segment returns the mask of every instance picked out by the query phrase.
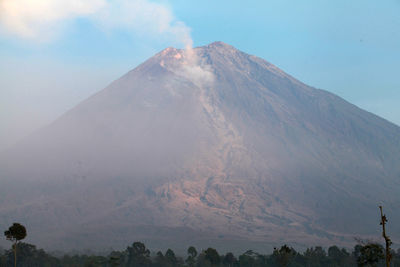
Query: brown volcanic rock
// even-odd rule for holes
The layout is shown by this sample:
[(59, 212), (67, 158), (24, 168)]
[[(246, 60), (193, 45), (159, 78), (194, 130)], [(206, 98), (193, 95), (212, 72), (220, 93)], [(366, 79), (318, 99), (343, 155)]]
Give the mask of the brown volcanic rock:
[[(329, 93), (305, 85), (264, 60), (241, 52), (226, 44), (218, 42), (188, 51), (167, 48), (80, 104), (53, 123), (10, 150), (1, 158), (0, 223), (4, 228), (15, 220), (28, 225), (32, 242), (45, 246), (68, 248), (123, 246), (137, 239), (177, 241), (187, 243), (219, 236), (224, 240), (250, 240), (311, 245), (322, 244), (348, 244), (353, 237), (378, 234), (377, 205), (383, 203), (392, 222), (400, 219), (395, 212), (400, 207), (400, 128)], [(400, 235), (400, 225), (392, 224), (391, 229), (393, 240)]]

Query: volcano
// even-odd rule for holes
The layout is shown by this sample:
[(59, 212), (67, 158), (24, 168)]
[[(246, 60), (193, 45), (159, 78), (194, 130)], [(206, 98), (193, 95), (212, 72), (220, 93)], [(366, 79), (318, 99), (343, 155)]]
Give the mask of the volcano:
[(307, 86), (261, 58), (244, 53), (225, 43), (216, 42), (208, 45), (187, 50), (168, 48), (155, 55), (96, 94), (85, 100), (56, 120), (3, 153), (0, 158), (0, 224), (3, 230), (16, 220), (27, 226), (29, 242), (54, 249), (122, 247), (138, 240), (150, 241), (160, 247), (211, 240), (222, 244), (254, 242), (274, 244), (310, 245), (351, 244), (354, 237), (379, 237), (379, 205), (383, 205), (392, 224), (388, 225), (393, 240), (400, 238), (400, 209), (400, 127), (361, 109), (326, 91)]

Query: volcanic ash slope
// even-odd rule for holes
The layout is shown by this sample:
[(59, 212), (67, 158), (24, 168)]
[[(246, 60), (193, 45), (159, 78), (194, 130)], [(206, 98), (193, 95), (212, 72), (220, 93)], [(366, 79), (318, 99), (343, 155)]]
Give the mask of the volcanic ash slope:
[[(26, 224), (30, 232), (30, 242), (54, 248), (119, 247), (140, 239), (191, 242), (196, 239), (249, 240), (283, 244), (351, 244), (353, 236), (379, 235), (377, 205), (383, 203), (392, 222), (400, 220), (400, 127), (361, 109), (328, 92), (307, 86), (266, 61), (242, 52), (227, 44), (218, 42), (189, 50), (167, 48), (80, 104), (49, 125), (9, 150), (1, 157), (0, 224), (4, 229), (15, 220)], [(392, 223), (390, 227), (393, 240), (400, 236), (400, 224)]]

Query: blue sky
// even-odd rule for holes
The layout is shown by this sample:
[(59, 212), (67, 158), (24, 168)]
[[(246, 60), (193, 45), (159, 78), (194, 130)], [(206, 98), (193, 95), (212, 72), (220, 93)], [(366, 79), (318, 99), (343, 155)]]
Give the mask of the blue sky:
[(1, 0), (0, 9), (0, 149), (5, 148), (24, 136), (50, 122), (61, 114), (156, 53), (168, 46), (184, 47), (193, 41), (193, 46), (201, 46), (217, 40), (228, 43), (243, 51), (264, 58), (300, 80), (312, 86), (330, 91), (359, 106), (400, 125), (400, 0), (377, 1), (373, 0), (314, 0), (214, 1), (163, 0), (159, 1), (139, 0)]

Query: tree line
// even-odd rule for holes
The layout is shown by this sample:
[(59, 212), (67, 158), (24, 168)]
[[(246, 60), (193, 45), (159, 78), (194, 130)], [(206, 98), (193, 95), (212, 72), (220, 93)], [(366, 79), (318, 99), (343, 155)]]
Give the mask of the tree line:
[[(170, 249), (165, 251), (151, 252), (142, 242), (135, 242), (122, 251), (113, 251), (107, 255), (87, 255), (83, 254), (75, 255), (66, 255), (59, 257), (54, 256), (31, 244), (20, 242), (18, 245), (18, 260), (16, 266), (23, 267), (75, 267), (79, 266), (92, 267), (112, 267), (116, 266), (131, 267), (259, 267), (263, 266), (280, 267), (294, 267), (298, 266), (317, 267), (378, 266), (376, 267), (385, 266), (384, 255), (384, 248), (379, 244), (373, 243), (357, 244), (351, 252), (333, 245), (326, 250), (319, 246), (309, 248), (302, 253), (298, 252), (291, 247), (284, 245), (279, 248), (275, 248), (271, 254), (262, 254), (249, 250), (240, 255), (235, 255), (232, 253), (220, 254), (215, 248), (210, 248), (198, 252), (196, 248), (191, 246), (187, 250), (187, 255), (181, 256), (176, 255), (174, 251)], [(13, 247), (12, 249), (0, 251), (0, 266), (9, 267), (14, 266), (15, 253)], [(392, 250), (392, 259), (391, 266), (400, 266), (400, 249), (396, 252)]]
[(211, 247), (198, 253), (197, 249), (192, 246), (187, 249), (186, 257), (177, 256), (173, 250), (169, 249), (164, 252), (160, 251), (153, 253), (141, 242), (135, 242), (122, 251), (112, 251), (108, 256), (98, 255), (65, 255), (59, 258), (47, 253), (42, 249), (37, 249), (35, 245), (21, 242), (27, 235), (26, 227), (16, 222), (4, 232), (5, 238), (13, 242), (11, 250), (0, 250), (0, 267), (16, 266), (25, 267), (76, 267), (80, 266), (91, 267), (112, 267), (116, 266), (127, 267), (262, 267), (298, 267), (302, 266), (309, 267), (365, 267), (369, 266), (384, 267), (400, 267), (400, 249), (395, 252), (391, 247), (392, 241), (386, 233), (386, 224), (388, 220), (382, 210), (382, 206), (379, 206), (381, 215), (382, 235), (385, 241), (385, 248), (378, 243), (361, 241), (354, 247), (352, 252), (348, 252), (345, 248), (334, 246), (329, 247), (327, 251), (320, 246), (312, 247), (301, 253), (297, 252), (294, 248), (284, 245), (279, 248), (274, 248), (272, 254), (261, 254), (249, 249), (238, 257), (230, 252), (221, 255), (216, 249)]

